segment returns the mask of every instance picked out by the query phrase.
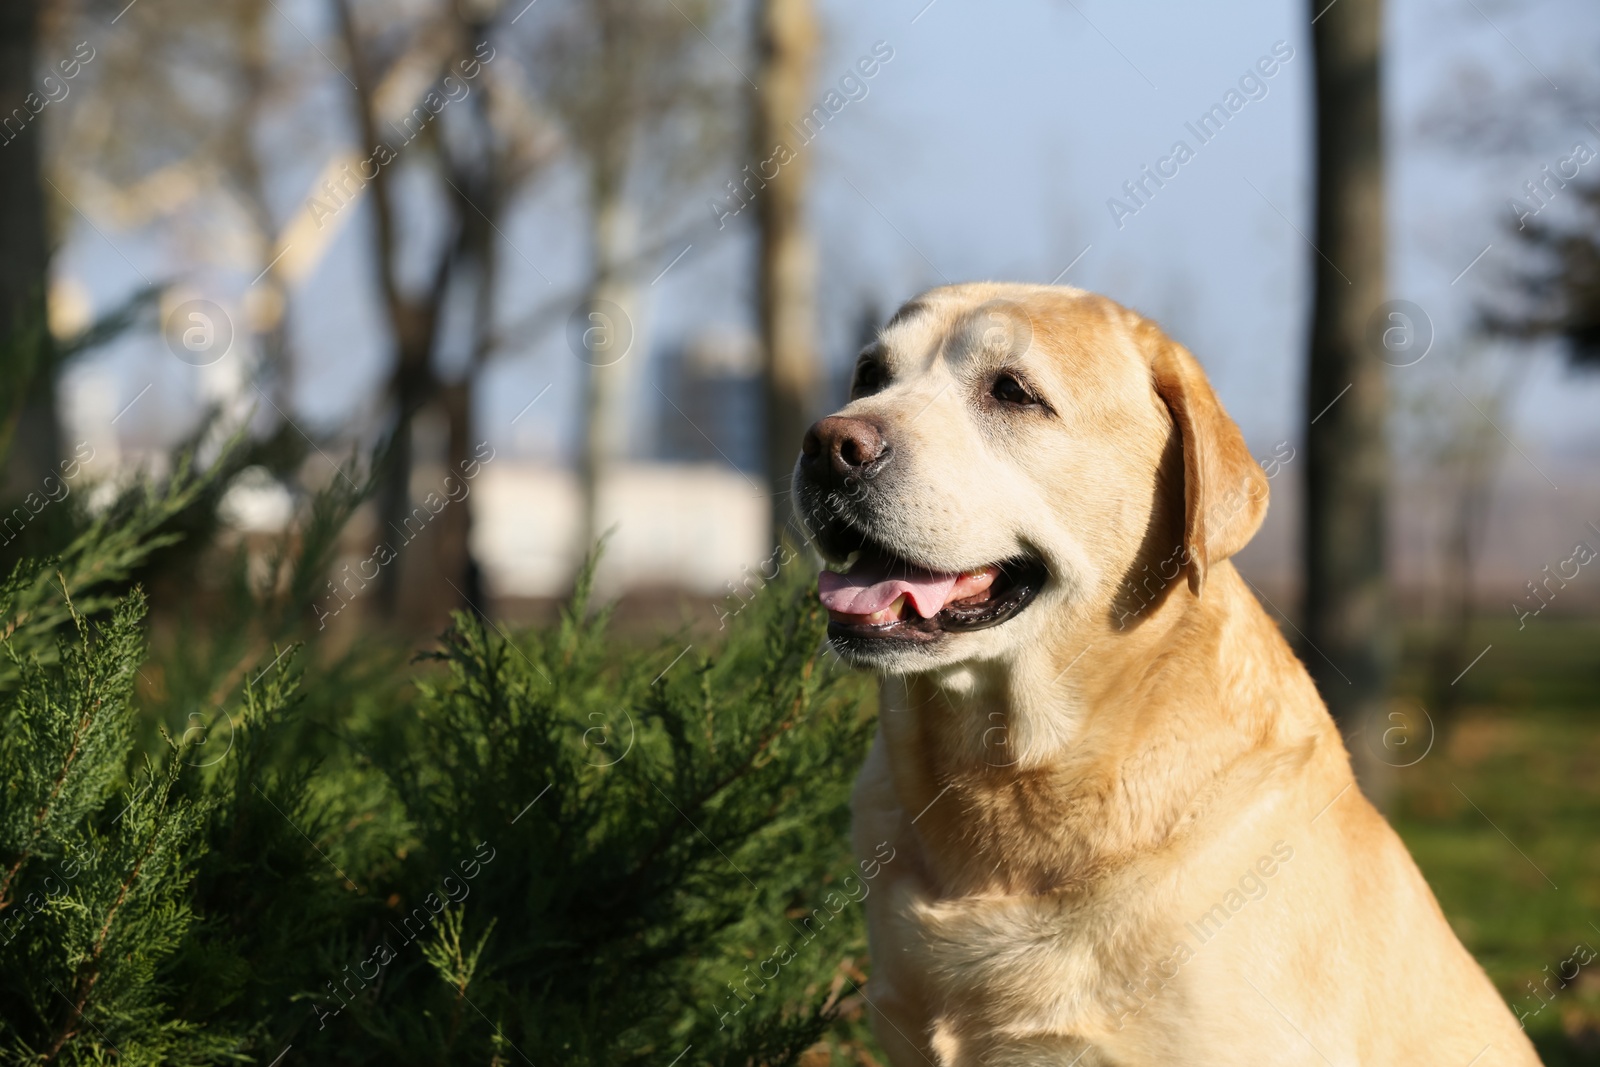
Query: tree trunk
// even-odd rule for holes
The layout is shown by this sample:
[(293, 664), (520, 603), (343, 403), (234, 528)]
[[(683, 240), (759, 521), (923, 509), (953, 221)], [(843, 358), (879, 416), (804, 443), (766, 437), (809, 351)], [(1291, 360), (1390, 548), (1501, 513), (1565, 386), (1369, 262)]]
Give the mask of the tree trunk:
[[(60, 454), (60, 428), (56, 409), (54, 352), (46, 321), (48, 251), (41, 175), (42, 114), (20, 129), (0, 129), (0, 230), (0, 357), (6, 361), (0, 380), (6, 394), (0, 398), (0, 453), (5, 454), (5, 496), (28, 492), (53, 471)], [(38, 90), (34, 83), (38, 8), (36, 0), (13, 0), (0, 6), (0, 101), (8, 118), (14, 108), (29, 115), (26, 98)]]
[[(441, 613), (433, 589), (444, 586), (433, 566), (437, 532), (428, 533), (411, 494), (412, 477), (419, 463), (416, 417), (439, 393), (440, 384), (433, 365), (438, 321), (461, 236), (459, 214), (446, 220), (455, 232), (444, 241), (425, 288), (418, 296), (407, 295), (400, 282), (400, 228), (403, 223), (392, 186), (394, 167), (379, 167), (368, 184), (373, 215), (373, 261), (394, 345), (394, 363), (386, 390), (394, 420), (377, 496), (380, 538), (390, 539), (399, 558), (379, 571), (374, 608), (379, 618), (414, 630)], [(350, 0), (335, 0), (334, 11), (353, 77), (357, 123), (362, 145), (389, 144), (389, 134), (380, 131), (376, 96), (378, 80), (367, 59)], [(455, 605), (457, 596), (450, 592), (446, 604)]]
[(249, 328), (253, 333), (260, 363), (250, 371), (263, 392), (283, 411), (290, 410), (294, 369), (287, 325), (288, 287), (276, 268), (269, 269), (278, 255), (278, 225), (271, 209), (267, 179), (256, 137), (268, 120), (272, 101), (271, 68), (271, 19), (278, 14), (265, 0), (251, 0), (241, 9), (241, 60), (239, 76), (243, 86), (242, 118), (231, 133), (244, 211), (252, 223), (256, 257), (262, 273), (250, 289), (256, 306), (247, 316)]
[[(491, 80), (487, 79), (467, 101), (466, 113), (477, 128), (479, 151), (456, 164), (452, 181), (465, 201), (455, 209), (461, 223), (459, 276), (468, 277), (473, 288), (473, 312), (469, 329), (467, 366), (459, 380), (445, 385), (441, 394), (448, 420), (446, 476), (465, 487), (461, 498), (452, 503), (445, 516), (435, 562), (441, 574), (451, 577), (454, 596), (475, 611), (488, 611), (482, 573), (472, 552), (471, 537), (474, 520), (473, 485), (464, 473), (482, 460), (473, 426), (473, 396), (488, 358), (495, 330), (496, 290), (499, 268), (494, 220), (502, 217), (506, 197), (500, 157), (495, 153), (495, 133), (490, 118)], [(490, 24), (486, 16), (463, 23), (463, 41), (489, 40)]]
[(471, 550), (474, 484), (467, 479), (465, 472), (472, 469), (477, 442), (473, 439), (472, 406), (474, 380), (470, 377), (445, 385), (441, 391), (441, 398), (447, 420), (445, 491), (464, 494), (454, 498), (440, 518), (440, 537), (435, 556), (437, 572), (448, 580), (442, 602), (446, 605), (455, 604), (471, 610), (487, 611), (481, 575)]
[(1469, 644), (1475, 614), (1474, 581), (1478, 549), (1489, 512), (1492, 470), (1469, 455), (1463, 461), (1462, 481), (1452, 508), (1443, 551), (1444, 577), (1439, 632), (1435, 645), (1428, 688), (1432, 696), (1434, 728), (1444, 733), (1453, 727), (1459, 707), (1460, 690), (1453, 684), (1469, 661)]
[(578, 466), (583, 512), (579, 552), (590, 552), (601, 533), (600, 495), (616, 463), (625, 456), (628, 434), (626, 386), (634, 363), (642, 358), (632, 280), (627, 272), (635, 250), (635, 223), (623, 190), (623, 166), (598, 160), (593, 205), (593, 238), (596, 262), (580, 336), (572, 342), (579, 357), (588, 364), (584, 398), (584, 434)]
[(776, 145), (789, 145), (795, 153), (770, 180), (759, 162), (756, 167), (766, 184), (756, 195), (760, 234), (759, 309), (764, 356), (765, 454), (774, 540), (781, 537), (791, 514), (790, 479), (802, 438), (816, 400), (815, 307), (816, 254), (805, 219), (805, 195), (809, 172), (809, 156), (788, 128), (807, 112), (819, 35), (812, 0), (765, 0), (762, 33), (763, 66), (760, 92), (756, 94), (753, 155), (760, 162), (773, 157)]
[(1388, 770), (1373, 742), (1380, 735), (1395, 655), (1396, 636), (1386, 576), (1386, 495), (1389, 471), (1385, 362), (1367, 345), (1367, 324), (1385, 299), (1385, 245), (1380, 80), (1382, 0), (1313, 0), (1311, 10), (1323, 12), (1314, 24), (1316, 144), (1315, 290), (1307, 387), (1307, 463), (1305, 505), (1305, 658), (1320, 691), (1349, 741), (1359, 778), (1375, 801), (1383, 802)]
[[(381, 569), (375, 606), (383, 619), (400, 621), (406, 628), (419, 631), (426, 626), (427, 608), (418, 604), (432, 599), (431, 590), (417, 587), (430, 576), (432, 560), (407, 546), (421, 539), (420, 552), (427, 553), (427, 526), (416, 512), (411, 483), (419, 462), (416, 418), (439, 391), (432, 367), (433, 344), (436, 325), (432, 300), (420, 307), (408, 301), (401, 305), (402, 313), (391, 322), (396, 334), (396, 356), (387, 391), (393, 405), (394, 422), (377, 496), (382, 538), (396, 538), (397, 562)], [(402, 596), (409, 584), (410, 595)]]

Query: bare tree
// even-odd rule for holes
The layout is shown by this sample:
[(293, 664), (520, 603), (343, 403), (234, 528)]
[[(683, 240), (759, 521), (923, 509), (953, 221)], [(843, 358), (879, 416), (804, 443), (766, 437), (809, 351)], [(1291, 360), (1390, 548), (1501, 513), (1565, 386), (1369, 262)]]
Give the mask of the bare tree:
[[(108, 92), (83, 111), (61, 164), (66, 188), (83, 179), (115, 199), (113, 208), (135, 227), (173, 216), (175, 232), (202, 231), (190, 246), (203, 256), (222, 248), (226, 267), (242, 247), (254, 278), (246, 293), (244, 325), (255, 333), (245, 401), (263, 403), (267, 420), (285, 419), (296, 442), (306, 430), (294, 420), (289, 389), (295, 372), (285, 314), (292, 284), (310, 274), (336, 230), (327, 221), (371, 200), (371, 257), (396, 354), (386, 396), (375, 405), (393, 438), (379, 504), (384, 528), (403, 527), (412, 511), (412, 419), (428, 403), (441, 413), (452, 466), (467, 450), (470, 385), (440, 381), (433, 372), (439, 310), (463, 263), (473, 279), (491, 279), (484, 228), (468, 220), (471, 198), (487, 191), (483, 135), (459, 137), (455, 154), (446, 150), (439, 126), (483, 124), (484, 65), (467, 42), (485, 40), (485, 18), (450, 5), (425, 7), (366, 31), (349, 3), (336, 0), (333, 12), (350, 61), (336, 69), (323, 49), (310, 48), (297, 57), (275, 51), (272, 42), (286, 15), (269, 0), (217, 5), (189, 0), (159, 0), (130, 7), (100, 66)], [(420, 627), (431, 625), (474, 584), (467, 543), (470, 507), (463, 499), (429, 523), (420, 544), (380, 571), (375, 603), (385, 618)], [(421, 293), (409, 291), (401, 280), (403, 218), (392, 190), (397, 157), (402, 150), (422, 163), (437, 157), (441, 181), (437, 202), (448, 235), (432, 261)], [(344, 87), (355, 86), (358, 145), (328, 144), (324, 124), (295, 121), (305, 85)], [(273, 159), (331, 157), (310, 197), (274, 211), (286, 182), (304, 180), (273, 169)], [(454, 85), (472, 89), (441, 118), (442, 80), (456, 63), (471, 60), (475, 77), (455, 76)], [(361, 426), (338, 436), (361, 437), (369, 427)], [(197, 79), (216, 91), (196, 93)]]
[(288, 410), (295, 367), (287, 327), (288, 284), (282, 274), (274, 269), (280, 224), (275, 218), (268, 192), (270, 170), (261, 147), (260, 130), (281, 92), (272, 61), (268, 20), (277, 14), (268, 0), (241, 0), (237, 5), (223, 5), (236, 19), (233, 38), (237, 43), (236, 75), (239, 85), (233, 116), (221, 125), (220, 155), (248, 219), (255, 260), (262, 265), (256, 282), (258, 309), (251, 317), (257, 336), (260, 384), (277, 405)]
[[(385, 394), (389, 409), (389, 447), (378, 502), (382, 536), (410, 539), (409, 530), (420, 529), (425, 549), (407, 552), (380, 572), (379, 608), (415, 628), (435, 624), (444, 605), (482, 602), (470, 549), (470, 495), (443, 508), (437, 521), (420, 522), (411, 483), (419, 462), (418, 419), (424, 415), (443, 426), (442, 464), (458, 478), (474, 447), (471, 424), (472, 389), (492, 349), (500, 219), (517, 192), (548, 159), (548, 142), (539, 136), (537, 118), (525, 111), (492, 122), (494, 74), (489, 68), (503, 43), (494, 8), (457, 0), (403, 26), (371, 12), (364, 22), (350, 0), (333, 0), (338, 27), (349, 62), (358, 133), (364, 154), (359, 188), (370, 196), (372, 261), (395, 352)], [(395, 189), (397, 156), (402, 152), (421, 155), (414, 165), (430, 164), (439, 182), (431, 208), (444, 214), (444, 237), (429, 250), (421, 287), (405, 284), (405, 218)], [(462, 292), (472, 311), (465, 366), (447, 369), (439, 365), (446, 300)], [(405, 81), (420, 71), (411, 90)]]
[[(435, 251), (420, 292), (408, 292), (401, 278), (400, 218), (394, 188), (395, 171), (389, 158), (373, 168), (368, 187), (372, 215), (372, 261), (395, 352), (386, 390), (391, 410), (390, 438), (378, 503), (381, 534), (387, 538), (404, 529), (412, 510), (411, 481), (415, 465), (414, 422), (417, 413), (438, 392), (433, 370), (434, 341), (449, 280), (450, 248), (459, 238), (459, 221), (452, 217), (445, 230), (444, 249)], [(349, 62), (360, 145), (371, 152), (395, 139), (382, 125), (378, 97), (383, 61), (373, 54), (377, 48), (359, 26), (350, 0), (333, 0), (338, 26)], [(379, 605), (384, 614), (394, 617), (408, 572), (425, 570), (413, 564), (414, 552), (397, 564), (385, 567), (379, 580)], [(401, 46), (414, 46), (420, 35), (439, 33), (442, 27), (428, 23), (421, 29), (411, 27), (412, 40)], [(416, 132), (427, 136), (432, 127), (425, 123)], [(390, 56), (389, 64), (399, 63), (398, 57)]]
[[(315, 68), (299, 66), (273, 50), (274, 26), (282, 17), (268, 0), (244, 0), (223, 6), (190, 0), (159, 0), (130, 7), (120, 20), (117, 33), (100, 40), (95, 63), (86, 66), (85, 82), (94, 82), (93, 98), (81, 92), (68, 103), (69, 135), (60, 139), (49, 163), (54, 180), (77, 204), (80, 193), (87, 197), (86, 209), (113, 214), (123, 229), (160, 226), (166, 239), (182, 247), (192, 267), (239, 269), (255, 280), (246, 291), (243, 321), (234, 325), (253, 336), (236, 358), (252, 358), (245, 377), (245, 404), (259, 403), (256, 387), (270, 400), (257, 415), (266, 425), (279, 421), (288, 410), (294, 363), (287, 325), (290, 283), (279, 256), (283, 223), (271, 192), (283, 182), (274, 161), (313, 153), (318, 147), (292, 123), (273, 123), (292, 114)], [(211, 91), (195, 92), (197, 82)]]
[(1476, 611), (1475, 571), (1490, 513), (1495, 474), (1508, 442), (1495, 427), (1505, 424), (1532, 366), (1521, 346), (1506, 346), (1501, 374), (1482, 374), (1493, 339), (1527, 342), (1544, 339), (1559, 341), (1573, 370), (1600, 370), (1600, 187), (1586, 171), (1597, 157), (1591, 119), (1600, 90), (1591, 70), (1581, 64), (1556, 75), (1564, 89), (1541, 77), (1506, 84), (1469, 61), (1453, 71), (1418, 120), (1418, 134), (1467, 160), (1480, 161), (1486, 156), (1518, 161), (1527, 173), (1500, 216), (1499, 258), (1510, 254), (1511, 266), (1490, 262), (1476, 275), (1478, 316), (1460, 362), (1479, 386), (1467, 385), (1472, 407), (1442, 382), (1436, 382), (1433, 420), (1442, 430), (1429, 451), (1449, 501), (1440, 556), (1444, 568), (1443, 596), (1429, 662), (1429, 704), (1440, 728), (1448, 729), (1458, 713), (1463, 687), (1454, 684), (1477, 651), (1468, 642)]
[(576, 355), (584, 361), (583, 433), (578, 464), (583, 503), (582, 546), (591, 545), (600, 533), (599, 499), (611, 468), (627, 451), (629, 386), (638, 380), (648, 350), (637, 295), (639, 269), (649, 243), (641, 222), (643, 206), (653, 197), (658, 203), (685, 173), (705, 164), (721, 136), (726, 80), (715, 73), (721, 60), (707, 48), (719, 6), (712, 0), (574, 0), (554, 13), (539, 53), (546, 97), (559, 115), (569, 144), (585, 169), (592, 265), (587, 291), (570, 338)]
[(791, 509), (787, 492), (790, 473), (816, 397), (817, 371), (815, 324), (816, 251), (805, 219), (805, 195), (810, 174), (806, 153), (778, 153), (775, 148), (791, 139), (789, 126), (798, 124), (809, 108), (819, 33), (812, 0), (766, 0), (763, 6), (761, 91), (755, 95), (754, 156), (761, 161), (773, 160), (775, 171), (758, 197), (760, 237), (760, 320), (764, 354), (765, 446), (768, 491), (772, 494), (771, 523), (775, 538), (785, 530)]
[[(1527, 257), (1508, 288), (1483, 310), (1485, 326), (1495, 334), (1524, 340), (1551, 338), (1560, 342), (1573, 369), (1600, 370), (1600, 182), (1591, 181), (1572, 189), (1573, 211), (1562, 221), (1529, 220), (1517, 230)], [(1543, 192), (1552, 199), (1557, 190), (1546, 184)]]
[(1422, 461), (1417, 475), (1426, 479), (1427, 494), (1439, 505), (1432, 533), (1436, 541), (1428, 555), (1437, 565), (1425, 599), (1432, 632), (1427, 659), (1427, 707), (1435, 729), (1448, 732), (1458, 714), (1462, 689), (1453, 684), (1474, 655), (1470, 633), (1477, 615), (1477, 571), (1492, 506), (1496, 475), (1506, 446), (1495, 427), (1503, 423), (1525, 377), (1526, 361), (1496, 361), (1485, 337), (1476, 331), (1453, 347), (1448, 363), (1426, 363), (1395, 383), (1402, 451)]
[[(1367, 346), (1368, 321), (1385, 299), (1385, 241), (1380, 83), (1382, 16), (1381, 0), (1345, 0), (1332, 6), (1313, 0), (1316, 134), (1315, 285), (1306, 398), (1308, 419), (1304, 559), (1306, 660), (1326, 702), (1347, 736), (1384, 714), (1395, 655), (1395, 638), (1386, 573), (1386, 497), (1390, 472), (1385, 430), (1387, 410), (1385, 365)], [(1362, 765), (1365, 746), (1356, 745), (1358, 773), (1371, 793), (1380, 767)]]

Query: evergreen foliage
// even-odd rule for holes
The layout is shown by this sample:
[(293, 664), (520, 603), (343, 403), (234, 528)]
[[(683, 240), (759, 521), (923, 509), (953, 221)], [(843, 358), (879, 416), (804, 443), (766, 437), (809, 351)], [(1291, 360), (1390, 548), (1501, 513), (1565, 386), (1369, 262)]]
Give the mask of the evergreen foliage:
[(310, 611), (342, 525), (371, 487), (339, 483), (306, 504), (295, 535), (266, 564), (217, 551), (194, 557), (226, 571), (229, 610), (146, 622), (146, 598), (129, 577), (174, 538), (174, 518), (219, 496), (212, 478), (183, 461), (160, 491), (137, 490), (82, 523), (54, 559), (21, 561), (0, 590), (0, 1062), (29, 1063), (651, 1064), (788, 1064), (828, 1031), (862, 949), (863, 876), (846, 849), (848, 787), (869, 738), (861, 681), (828, 666), (810, 576), (794, 566), (760, 591), (725, 640), (636, 644), (610, 635), (610, 612), (592, 604), (592, 563), (557, 625), (513, 634), (480, 617), (460, 613), (432, 650), (413, 659), (373, 636), (342, 650), (323, 648)]

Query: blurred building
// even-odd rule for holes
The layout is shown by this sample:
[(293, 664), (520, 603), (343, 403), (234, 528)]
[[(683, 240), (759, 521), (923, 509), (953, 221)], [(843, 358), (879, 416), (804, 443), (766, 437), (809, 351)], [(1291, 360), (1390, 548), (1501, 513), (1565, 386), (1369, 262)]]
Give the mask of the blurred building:
[[(768, 501), (756, 481), (720, 463), (634, 463), (620, 466), (601, 492), (602, 526), (612, 530), (596, 580), (601, 596), (614, 596), (624, 591), (677, 591), (712, 597), (726, 594), (728, 582), (741, 579), (743, 566), (754, 566), (771, 554), (767, 543)], [(490, 593), (496, 597), (545, 598), (567, 594), (584, 547), (579, 542), (583, 506), (576, 474), (568, 468), (505, 458), (486, 465), (473, 490), (474, 520), (472, 547)]]
[[(767, 497), (756, 472), (761, 470), (759, 350), (753, 334), (730, 329), (703, 333), (656, 355), (657, 392), (653, 415), (653, 456), (617, 467), (601, 491), (602, 528), (613, 529), (596, 579), (601, 595), (673, 591), (715, 597), (727, 592), (727, 583), (769, 555)], [(585, 547), (579, 544), (582, 502), (577, 477), (568, 467), (507, 457), (486, 466), (475, 488), (473, 550), (482, 567), (489, 592), (499, 598), (549, 598), (566, 594)]]
[(656, 437), (659, 458), (670, 461), (723, 462), (748, 473), (762, 470), (760, 422), (762, 406), (759, 343), (754, 335), (741, 331), (725, 330), (702, 333), (660, 355), (661, 394), (657, 412)]

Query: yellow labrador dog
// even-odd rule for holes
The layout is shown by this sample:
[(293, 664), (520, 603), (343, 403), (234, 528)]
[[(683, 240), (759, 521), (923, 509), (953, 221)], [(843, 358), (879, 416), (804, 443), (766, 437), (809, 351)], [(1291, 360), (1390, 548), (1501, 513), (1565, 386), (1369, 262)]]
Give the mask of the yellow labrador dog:
[(808, 431), (794, 481), (800, 511), (830, 567), (820, 581), (835, 648), (883, 676), (880, 731), (854, 793), (855, 849), (883, 867), (867, 908), (874, 971), (866, 991), (876, 1031), (894, 1065), (1325, 1065), (1490, 1067), (1539, 1061), (1488, 978), (1457, 940), (1403, 844), (1355, 786), (1343, 741), (1307, 673), (1229, 562), (1263, 520), (1268, 482), (1192, 356), (1149, 321), (1107, 299), (1071, 288), (977, 284), (935, 289), (905, 305), (859, 358), (849, 404)]

